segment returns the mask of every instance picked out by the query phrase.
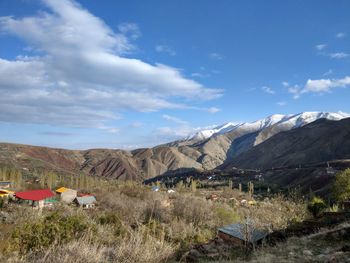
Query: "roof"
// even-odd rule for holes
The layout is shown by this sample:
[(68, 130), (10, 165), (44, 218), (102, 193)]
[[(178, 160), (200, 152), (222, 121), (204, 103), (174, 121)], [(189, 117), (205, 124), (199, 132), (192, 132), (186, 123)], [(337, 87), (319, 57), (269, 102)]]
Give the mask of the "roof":
[[(235, 224), (232, 224), (218, 229), (218, 231), (222, 232), (236, 238), (246, 241), (247, 239), (245, 236), (244, 230), (247, 226), (244, 224), (239, 223)], [(268, 232), (259, 230), (253, 228), (248, 226), (248, 231), (251, 233), (248, 233), (250, 237), (248, 237), (250, 243), (251, 242), (256, 242), (266, 237)]]
[(46, 199), (56, 195), (49, 189), (43, 189), (39, 190), (33, 190), (29, 191), (17, 192), (15, 194), (16, 197), (24, 200), (28, 200), (37, 201)]
[(13, 194), (16, 192), (10, 191), (12, 190), (0, 189), (0, 194), (4, 194), (2, 193), (9, 194)]
[(94, 196), (92, 194), (84, 193), (80, 193), (76, 195), (79, 197), (92, 196)]
[(90, 195), (88, 196), (76, 197), (76, 199), (79, 205), (85, 205), (92, 204), (96, 202), (96, 200), (95, 196)]
[(10, 184), (12, 183), (8, 181), (7, 181), (0, 181), (1, 186), (2, 185), (7, 184), (5, 185)]
[(160, 187), (156, 186), (154, 186), (150, 189), (152, 189), (152, 191), (159, 191)]
[(56, 188), (56, 193), (62, 193), (68, 190), (70, 188), (62, 187), (57, 189)]

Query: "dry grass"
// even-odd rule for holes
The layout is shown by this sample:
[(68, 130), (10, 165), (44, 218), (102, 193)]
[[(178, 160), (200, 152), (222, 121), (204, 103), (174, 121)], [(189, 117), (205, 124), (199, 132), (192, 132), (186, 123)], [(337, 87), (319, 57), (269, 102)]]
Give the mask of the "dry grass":
[(94, 210), (83, 210), (65, 205), (58, 205), (53, 210), (43, 210), (42, 214), (35, 210), (15, 206), (9, 209), (9, 219), (6, 224), (0, 225), (0, 229), (6, 226), (9, 230), (5, 233), (0, 230), (3, 238), (2, 244), (9, 244), (13, 243), (12, 233), (14, 228), (34, 222), (44, 222), (43, 218), (55, 212), (66, 217), (82, 217), (91, 230), (80, 233), (73, 239), (56, 246), (58, 239), (45, 247), (33, 247), (29, 253), (20, 254), (20, 251), (13, 246), (7, 246), (7, 250), (0, 251), (3, 255), (2, 261), (7, 262), (120, 262), (124, 263), (135, 262), (168, 262), (180, 257), (183, 252), (196, 243), (204, 243), (216, 236), (217, 227), (243, 220), (248, 217), (254, 220), (259, 225), (273, 229), (285, 227), (290, 221), (302, 219), (305, 215), (305, 207), (303, 203), (293, 202), (281, 197), (277, 197), (265, 202), (260, 202), (256, 207), (247, 207), (235, 206), (231, 197), (241, 198), (244, 194), (237, 191), (225, 191), (223, 195), (224, 200), (219, 202), (207, 200), (201, 190), (197, 190), (195, 194), (185, 190), (180, 193), (169, 195), (165, 191), (153, 192), (147, 187), (136, 183), (128, 182), (106, 188), (96, 188), (95, 192), (100, 205)]

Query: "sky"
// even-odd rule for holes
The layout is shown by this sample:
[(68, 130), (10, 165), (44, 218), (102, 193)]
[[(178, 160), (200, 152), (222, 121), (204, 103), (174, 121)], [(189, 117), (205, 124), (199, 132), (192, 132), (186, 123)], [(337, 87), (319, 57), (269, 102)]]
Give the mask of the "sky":
[(132, 149), (152, 146), (185, 137), (203, 128), (230, 122), (249, 122), (275, 114), (294, 114), (306, 111), (350, 112), (350, 0), (312, 0), (268, 0), (264, 1), (252, 0), (192, 0), (151, 0), (147, 1), (135, 0), (103, 1), (83, 0), (0, 0), (0, 141), (71, 149), (112, 148)]

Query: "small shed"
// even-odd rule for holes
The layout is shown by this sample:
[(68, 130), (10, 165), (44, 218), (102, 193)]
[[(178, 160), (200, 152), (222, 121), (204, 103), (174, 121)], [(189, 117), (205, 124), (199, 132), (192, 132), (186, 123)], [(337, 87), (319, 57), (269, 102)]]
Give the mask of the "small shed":
[(72, 203), (77, 196), (77, 191), (69, 188), (62, 187), (58, 189), (57, 188), (56, 192), (59, 196), (61, 201), (65, 202), (66, 203)]
[(238, 247), (253, 247), (254, 245), (258, 245), (262, 243), (262, 241), (266, 238), (268, 234), (267, 231), (264, 231), (256, 229), (250, 224), (248, 223), (244, 224), (238, 223), (237, 224), (233, 224), (219, 228), (218, 231), (218, 236), (225, 241), (230, 243)]
[(95, 206), (96, 200), (95, 196), (91, 195), (86, 195), (84, 196), (79, 196), (74, 199), (75, 203), (79, 206), (85, 208), (91, 208)]
[(29, 191), (17, 192), (15, 194), (16, 199), (20, 201), (25, 202), (29, 204), (33, 207), (36, 207), (41, 208), (45, 206), (49, 206), (53, 204), (52, 203), (56, 202), (56, 200), (52, 198), (56, 195), (49, 189), (41, 189), (39, 190), (33, 190)]
[(8, 181), (0, 181), (0, 188), (5, 189), (11, 188), (12, 183)]

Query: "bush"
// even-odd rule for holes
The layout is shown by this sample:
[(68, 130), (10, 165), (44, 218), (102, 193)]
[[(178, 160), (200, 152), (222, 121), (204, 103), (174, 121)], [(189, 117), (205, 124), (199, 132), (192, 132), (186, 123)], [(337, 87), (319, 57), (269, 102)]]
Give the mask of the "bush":
[(235, 223), (239, 221), (239, 217), (235, 211), (233, 209), (221, 207), (217, 207), (215, 210), (216, 213), (220, 221), (220, 224), (223, 225), (231, 224)]
[(349, 168), (337, 174), (332, 190), (334, 198), (339, 202), (342, 202), (350, 199), (350, 170)]
[(307, 207), (309, 211), (313, 214), (314, 217), (318, 216), (322, 211), (326, 209), (327, 206), (322, 198), (315, 196), (310, 200), (310, 201)]
[(31, 251), (36, 251), (49, 246), (53, 244), (61, 244), (68, 241), (81, 237), (85, 231), (92, 228), (85, 221), (83, 217), (79, 216), (69, 216), (65, 217), (60, 215), (57, 213), (53, 213), (42, 220), (38, 220), (38, 222), (30, 223), (26, 223), (21, 226), (16, 228), (12, 235), (13, 240), (13, 244), (21, 253), (25, 253)]
[(215, 215), (213, 210), (213, 206), (207, 201), (201, 198), (191, 196), (187, 196), (179, 195), (175, 201), (173, 205), (173, 212), (174, 216), (178, 218), (183, 219), (188, 223), (192, 223), (196, 226), (205, 225), (209, 225), (212, 220), (215, 220)]

